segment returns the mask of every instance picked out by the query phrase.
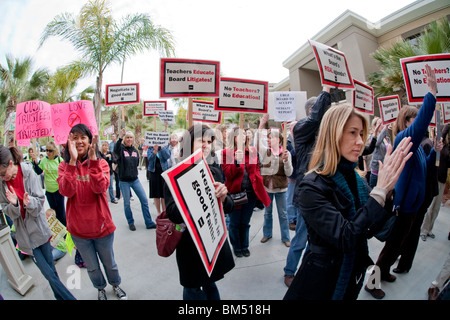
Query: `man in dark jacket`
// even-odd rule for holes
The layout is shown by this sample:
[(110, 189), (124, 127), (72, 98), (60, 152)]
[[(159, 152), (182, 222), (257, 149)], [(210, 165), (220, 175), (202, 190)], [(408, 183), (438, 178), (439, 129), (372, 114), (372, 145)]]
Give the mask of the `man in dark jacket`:
[[(294, 127), (293, 132), (295, 147), (295, 153), (296, 165), (294, 168), (296, 176), (296, 180), (293, 203), (298, 209), (301, 201), (298, 195), (299, 193), (299, 185), (308, 169), (311, 152), (314, 146), (316, 137), (319, 130), (320, 124), (325, 113), (331, 104), (330, 87), (323, 87), (323, 92), (317, 97), (312, 97), (306, 102), (305, 106), (307, 117), (298, 121)], [(284, 270), (285, 275), (284, 279), (285, 285), (289, 287), (293, 280), (299, 262), (307, 241), (307, 230), (299, 209), (298, 214), (296, 228), (296, 234), (292, 239)]]

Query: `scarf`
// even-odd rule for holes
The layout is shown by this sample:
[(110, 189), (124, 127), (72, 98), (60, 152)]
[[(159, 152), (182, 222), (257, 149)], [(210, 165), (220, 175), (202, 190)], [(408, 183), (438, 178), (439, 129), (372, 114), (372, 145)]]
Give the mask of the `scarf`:
[[(359, 205), (362, 208), (368, 199), (368, 190), (363, 180), (355, 171), (357, 163), (353, 163), (343, 158), (338, 165), (337, 171), (332, 178), (341, 192), (352, 201), (352, 205), (347, 217), (347, 220), (352, 221), (355, 217), (357, 212), (355, 200), (354, 196), (345, 178), (346, 176), (353, 175), (356, 179), (356, 183)], [(343, 260), (333, 296), (331, 300), (343, 300), (353, 269), (355, 258), (355, 251), (344, 254)]]

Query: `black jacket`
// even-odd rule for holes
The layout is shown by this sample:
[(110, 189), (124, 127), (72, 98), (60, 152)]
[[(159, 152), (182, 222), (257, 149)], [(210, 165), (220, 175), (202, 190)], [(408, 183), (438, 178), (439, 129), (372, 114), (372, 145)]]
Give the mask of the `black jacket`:
[(390, 215), (374, 198), (369, 197), (365, 205), (357, 211), (356, 215), (352, 221), (347, 219), (353, 202), (343, 194), (332, 179), (312, 172), (304, 177), (299, 187), (300, 209), (308, 230), (308, 238), (310, 250), (306, 253), (301, 266), (284, 299), (299, 299), (328, 300), (332, 298), (339, 275), (344, 255), (351, 252), (355, 253), (352, 275), (347, 287), (345, 299), (356, 299), (364, 281), (364, 275), (367, 267), (373, 263), (368, 254), (367, 238), (373, 235)]
[[(185, 287), (194, 288), (202, 286), (203, 284), (217, 281), (223, 278), (226, 273), (233, 269), (235, 265), (233, 256), (229, 244), (229, 240), (225, 241), (217, 259), (216, 264), (210, 277), (209, 278), (195, 245), (187, 228), (186, 229), (176, 249), (176, 258), (179, 270), (180, 284)], [(164, 195), (167, 215), (172, 222), (179, 224), (184, 222), (170, 191), (166, 184), (164, 184)], [(209, 164), (209, 167), (215, 181), (223, 182), (223, 176), (222, 171), (217, 164)], [(230, 195), (228, 195), (223, 205), (224, 212), (231, 212), (235, 206)]]
[(139, 154), (135, 147), (131, 146), (132, 147), (127, 147), (122, 143), (122, 139), (120, 137), (115, 145), (114, 152), (117, 156), (117, 162), (119, 170), (119, 180), (122, 181), (132, 182), (138, 178)]
[(298, 121), (293, 130), (295, 149), (296, 167), (294, 167), (296, 174), (296, 183), (293, 201), (294, 205), (298, 207), (300, 203), (299, 190), (299, 185), (304, 175), (308, 170), (310, 159), (310, 154), (312, 151), (321, 122), (324, 115), (331, 103), (331, 95), (324, 91), (318, 96), (315, 104), (312, 108), (309, 116)]

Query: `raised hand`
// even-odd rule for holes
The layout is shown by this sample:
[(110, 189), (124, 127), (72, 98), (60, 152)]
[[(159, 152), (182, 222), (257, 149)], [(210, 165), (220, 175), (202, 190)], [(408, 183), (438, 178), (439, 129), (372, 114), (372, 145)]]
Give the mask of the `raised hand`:
[(412, 146), (411, 137), (405, 137), (399, 144), (394, 152), (392, 152), (392, 146), (388, 144), (387, 152), (383, 163), (379, 160), (379, 169), (377, 185), (376, 186), (389, 191), (393, 189), (406, 163), (411, 157), (413, 153), (409, 151)]
[(95, 150), (96, 150), (95, 146), (97, 145), (98, 141), (98, 135), (94, 135), (88, 151), (88, 155), (90, 160), (97, 160), (97, 156)]

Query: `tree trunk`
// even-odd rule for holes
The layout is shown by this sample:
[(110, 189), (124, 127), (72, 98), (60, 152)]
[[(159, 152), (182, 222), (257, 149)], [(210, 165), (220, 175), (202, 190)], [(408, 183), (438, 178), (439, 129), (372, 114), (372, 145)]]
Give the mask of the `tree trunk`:
[(102, 105), (101, 105), (102, 79), (102, 74), (100, 74), (97, 78), (96, 88), (94, 96), (94, 100), (93, 103), (96, 120), (98, 128), (100, 131), (101, 117), (101, 109)]
[[(6, 126), (6, 121), (11, 113), (15, 112), (17, 107), (17, 98), (16, 96), (12, 96), (8, 101), (6, 109), (5, 124)], [(16, 131), (7, 131), (6, 139), (4, 140), (5, 142), (5, 146), (8, 146), (8, 144), (11, 138), (14, 138), (15, 132)]]

